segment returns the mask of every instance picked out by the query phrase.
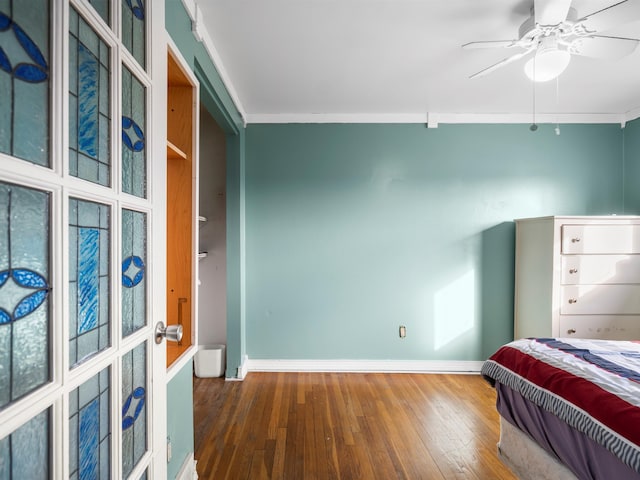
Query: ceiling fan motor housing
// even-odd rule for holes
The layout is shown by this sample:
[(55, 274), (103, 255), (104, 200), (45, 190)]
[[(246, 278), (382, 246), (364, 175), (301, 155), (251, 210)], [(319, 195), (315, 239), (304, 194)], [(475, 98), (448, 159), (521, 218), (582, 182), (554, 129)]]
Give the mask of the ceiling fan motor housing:
[(574, 25), (578, 18), (577, 12), (574, 8), (570, 8), (568, 12), (565, 20), (555, 25), (542, 25), (536, 24), (533, 7), (531, 8), (531, 16), (526, 19), (519, 27), (519, 41), (532, 42), (541, 37), (549, 36), (553, 33), (567, 34), (571, 32)]

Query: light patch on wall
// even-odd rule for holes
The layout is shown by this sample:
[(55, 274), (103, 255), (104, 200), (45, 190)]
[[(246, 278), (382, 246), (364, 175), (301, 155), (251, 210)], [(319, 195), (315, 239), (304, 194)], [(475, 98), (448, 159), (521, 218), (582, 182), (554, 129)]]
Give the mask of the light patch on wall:
[(405, 168), (392, 162), (375, 165), (372, 169), (370, 181), (372, 186), (377, 189), (385, 192), (389, 190), (394, 182), (403, 181), (405, 177)]
[(434, 298), (434, 347), (436, 351), (440, 349), (472, 329), (475, 323), (475, 310), (476, 298), (475, 271), (471, 270), (435, 293)]

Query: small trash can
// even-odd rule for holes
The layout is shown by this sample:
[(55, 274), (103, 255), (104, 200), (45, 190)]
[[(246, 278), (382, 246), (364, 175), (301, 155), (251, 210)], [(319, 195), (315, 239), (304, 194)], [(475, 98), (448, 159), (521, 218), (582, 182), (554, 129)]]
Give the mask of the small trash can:
[(195, 356), (195, 372), (196, 376), (201, 378), (220, 377), (225, 374), (226, 352), (226, 346), (222, 344), (215, 345), (209, 345), (200, 347)]

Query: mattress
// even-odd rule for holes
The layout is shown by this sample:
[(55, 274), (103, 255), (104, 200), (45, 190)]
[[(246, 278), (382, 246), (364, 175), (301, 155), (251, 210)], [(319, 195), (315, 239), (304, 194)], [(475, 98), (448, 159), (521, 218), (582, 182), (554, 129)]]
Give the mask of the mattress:
[(568, 467), (580, 479), (625, 478), (640, 478), (640, 354), (640, 344), (632, 342), (597, 340), (543, 338), (518, 340), (501, 347), (483, 366), (482, 373), (498, 390), (498, 410), (505, 420), (525, 432), (544, 449)]

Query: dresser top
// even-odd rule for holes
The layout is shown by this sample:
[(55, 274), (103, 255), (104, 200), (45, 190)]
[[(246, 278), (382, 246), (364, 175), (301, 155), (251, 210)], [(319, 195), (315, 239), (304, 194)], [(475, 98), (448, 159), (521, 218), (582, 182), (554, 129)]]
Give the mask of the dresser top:
[(615, 220), (640, 221), (640, 216), (636, 215), (619, 215), (614, 214), (610, 215), (573, 215), (545, 216), (539, 217), (519, 218), (514, 220), (515, 222), (532, 221), (554, 220), (587, 221), (601, 221), (605, 220), (608, 221)]

